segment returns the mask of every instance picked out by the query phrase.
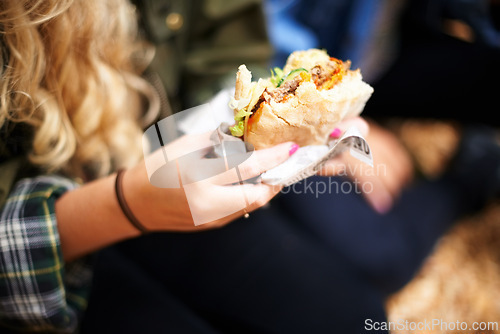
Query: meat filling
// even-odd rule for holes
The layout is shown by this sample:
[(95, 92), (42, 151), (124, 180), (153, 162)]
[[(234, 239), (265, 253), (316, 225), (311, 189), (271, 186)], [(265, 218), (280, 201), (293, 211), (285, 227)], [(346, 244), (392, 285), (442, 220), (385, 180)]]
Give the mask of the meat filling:
[(269, 93), (272, 98), (278, 103), (283, 101), (289, 94), (294, 94), (297, 89), (299, 86), (302, 79), (299, 75), (293, 79), (286, 81), (282, 86), (273, 90)]
[(336, 74), (341, 70), (341, 66), (335, 62), (331, 61), (325, 65), (327, 66), (317, 65), (311, 69), (311, 73), (312, 79), (318, 88), (320, 88), (327, 82), (332, 79), (332, 77)]
[(325, 64), (317, 65), (311, 69), (311, 77), (313, 81), (318, 89), (331, 89), (336, 83), (340, 81), (345, 73), (350, 67), (350, 61), (343, 62), (334, 58), (330, 58), (332, 60)]
[(249, 118), (252, 118), (257, 110), (259, 109), (261, 104), (265, 102), (269, 102), (271, 99), (279, 103), (284, 101), (289, 94), (294, 94), (300, 84), (302, 80), (300, 76), (290, 80), (286, 81), (281, 87), (270, 90), (266, 89), (252, 109)]
[[(261, 96), (251, 111), (252, 113), (249, 117), (251, 118), (264, 102), (268, 102), (272, 99), (276, 102), (280, 103), (286, 100), (288, 96), (293, 95), (303, 80), (302, 76), (298, 76), (290, 80), (285, 81), (281, 87), (275, 88), (270, 90), (266, 89)], [(324, 65), (317, 65), (311, 69), (310, 74), (313, 81), (318, 89), (330, 88), (332, 87), (326, 87), (333, 83), (331, 82), (333, 77), (336, 76), (343, 71), (345, 65), (338, 61), (333, 61), (333, 60)]]

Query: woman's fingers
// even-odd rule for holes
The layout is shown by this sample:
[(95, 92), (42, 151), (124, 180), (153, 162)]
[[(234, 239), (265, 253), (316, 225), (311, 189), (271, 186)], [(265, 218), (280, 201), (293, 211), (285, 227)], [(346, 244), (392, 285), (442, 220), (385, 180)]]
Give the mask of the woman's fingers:
[(184, 187), (185, 194), (189, 205), (189, 209), (195, 225), (200, 225), (210, 223), (235, 214), (239, 212), (241, 216), (245, 212), (250, 212), (264, 205), (280, 191), (281, 187), (262, 184), (247, 184), (228, 186), (221, 186), (210, 184), (191, 184)]
[[(245, 181), (246, 180), (251, 179), (260, 175), (266, 171), (275, 167), (287, 160), (291, 154), (293, 154), (294, 143), (290, 142), (286, 142), (270, 148), (258, 150), (248, 153), (248, 158), (234, 168), (231, 168), (213, 177), (209, 182), (219, 185), (231, 184)], [(232, 157), (228, 157), (229, 160)]]
[[(289, 156), (294, 147), (294, 143), (284, 143), (270, 148), (251, 152), (246, 160), (238, 164), (237, 158), (229, 155), (225, 158), (209, 159), (202, 159), (185, 171), (190, 175), (183, 175), (181, 167), (181, 177), (189, 182), (183, 182), (183, 187), (195, 225), (215, 224), (221, 224), (226, 221), (224, 217), (230, 217), (239, 216), (263, 206), (282, 189), (278, 186), (271, 186), (260, 183), (255, 184), (242, 182), (255, 177), (285, 161)], [(231, 164), (237, 167), (230, 168)]]
[[(281, 191), (282, 187), (280, 186), (272, 186), (264, 184), (245, 184), (243, 185), (221, 187), (226, 194), (223, 196), (228, 198), (226, 203), (233, 207), (230, 211), (225, 208), (224, 217), (222, 212), (219, 212), (219, 216), (215, 215), (211, 216), (218, 218), (209, 222), (197, 225), (197, 228), (202, 230), (222, 227), (235, 220), (242, 217), (246, 214), (251, 212), (263, 206)], [(239, 201), (234, 199), (243, 195), (243, 201), (249, 202), (248, 205), (244, 207), (240, 207), (236, 205)]]
[(250, 212), (255, 210), (265, 205), (275, 196), (282, 190), (282, 186), (276, 185), (273, 186), (261, 183), (259, 184), (246, 184), (241, 186), (243, 190), (248, 196), (249, 207), (245, 209)]
[(348, 129), (352, 127), (356, 127), (358, 129), (362, 136), (366, 137), (369, 133), (369, 124), (362, 118), (358, 116), (352, 118), (346, 119), (337, 124), (337, 129), (332, 130), (334, 131), (338, 129), (340, 133), (340, 135), (346, 131)]
[(293, 152), (296, 145), (291, 142), (287, 142), (268, 148), (254, 151), (250, 158), (243, 162), (238, 168), (243, 179), (246, 180), (257, 176), (270, 169), (279, 165), (288, 159)]

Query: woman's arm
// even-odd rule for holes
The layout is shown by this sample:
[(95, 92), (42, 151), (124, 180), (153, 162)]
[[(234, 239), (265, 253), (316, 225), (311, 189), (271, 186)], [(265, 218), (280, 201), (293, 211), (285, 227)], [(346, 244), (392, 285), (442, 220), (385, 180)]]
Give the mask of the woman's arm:
[(114, 190), (114, 185), (116, 174), (91, 182), (75, 190), (67, 192), (56, 201), (55, 208), (62, 250), (65, 261), (70, 261), (110, 244), (141, 234), (134, 226), (129, 223), (119, 207)]
[[(238, 173), (233, 169), (205, 180), (184, 184), (179, 188), (159, 188), (150, 184), (144, 162), (127, 171), (123, 178), (123, 191), (126, 202), (137, 219), (150, 231), (177, 231), (188, 232), (220, 227), (264, 205), (282, 189), (260, 183), (254, 184), (238, 184), (238, 179), (245, 180), (255, 177), (286, 160), (289, 156), (293, 143), (284, 143), (268, 149), (256, 151), (245, 161), (238, 166)], [(91, 182), (75, 190), (66, 193), (57, 200), (55, 208), (63, 255), (66, 261), (77, 258), (119, 241), (140, 235), (139, 231), (129, 222), (119, 206), (115, 192), (116, 173), (113, 175)], [(200, 159), (200, 165), (194, 164), (193, 169), (188, 171), (181, 177), (185, 180), (191, 174), (195, 174), (204, 168)], [(196, 227), (195, 222), (202, 220), (206, 221)]]

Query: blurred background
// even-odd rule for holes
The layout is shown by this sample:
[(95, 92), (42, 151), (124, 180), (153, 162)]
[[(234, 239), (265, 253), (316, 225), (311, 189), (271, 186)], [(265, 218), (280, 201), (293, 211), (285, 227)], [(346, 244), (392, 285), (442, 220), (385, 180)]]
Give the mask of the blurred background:
[[(436, 178), (443, 172), (461, 138), (461, 130), (469, 125), (487, 124), (498, 131), (500, 112), (498, 97), (500, 90), (500, 1), (480, 0), (329, 0), (268, 0), (265, 6), (270, 39), (276, 51), (272, 65), (281, 66), (295, 49), (324, 48), (334, 57), (352, 60), (352, 68), (360, 68), (365, 79), (374, 86), (375, 92), (362, 115), (386, 124), (411, 154), (417, 170), (426, 178)], [(452, 322), (459, 320), (467, 323), (497, 321), (500, 317), (500, 204), (494, 201), (480, 212), (459, 221), (442, 237), (412, 281), (390, 297), (387, 303), (389, 320), (405, 319), (414, 322), (436, 319)], [(498, 330), (480, 331), (476, 333), (498, 333)]]
[[(266, 8), (270, 39), (276, 51), (273, 63), (279, 67), (293, 50), (313, 47), (324, 48), (332, 55), (341, 59), (350, 59), (354, 68), (360, 68), (366, 81), (376, 85), (377, 89), (364, 114), (373, 113), (379, 115), (451, 118), (466, 121), (485, 121), (499, 126), (496, 97), (499, 85), (494, 81), (485, 83), (498, 77), (499, 71), (498, 59), (500, 46), (499, 0), (481, 0), (352, 0), (309, 1), (291, 0), (266, 0)], [(471, 117), (472, 110), (477, 112)]]

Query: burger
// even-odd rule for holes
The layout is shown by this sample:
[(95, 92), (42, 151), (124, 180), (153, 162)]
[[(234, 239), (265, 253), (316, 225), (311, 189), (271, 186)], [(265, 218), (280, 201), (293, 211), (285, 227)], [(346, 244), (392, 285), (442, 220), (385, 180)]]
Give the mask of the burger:
[(230, 108), (234, 110), (235, 125), (229, 128), (233, 136), (240, 137), (258, 149), (269, 147), (287, 141), (292, 141), (301, 146), (326, 144), (330, 133), (341, 120), (359, 115), (373, 92), (373, 88), (362, 80), (361, 70), (350, 70), (350, 61), (343, 61), (329, 56), (324, 50), (311, 49), (303, 51), (295, 51), (289, 56), (283, 69), (273, 68), (270, 78), (261, 78), (256, 82), (252, 80), (252, 75), (245, 65), (240, 66), (236, 75), (235, 94), (230, 103)]

